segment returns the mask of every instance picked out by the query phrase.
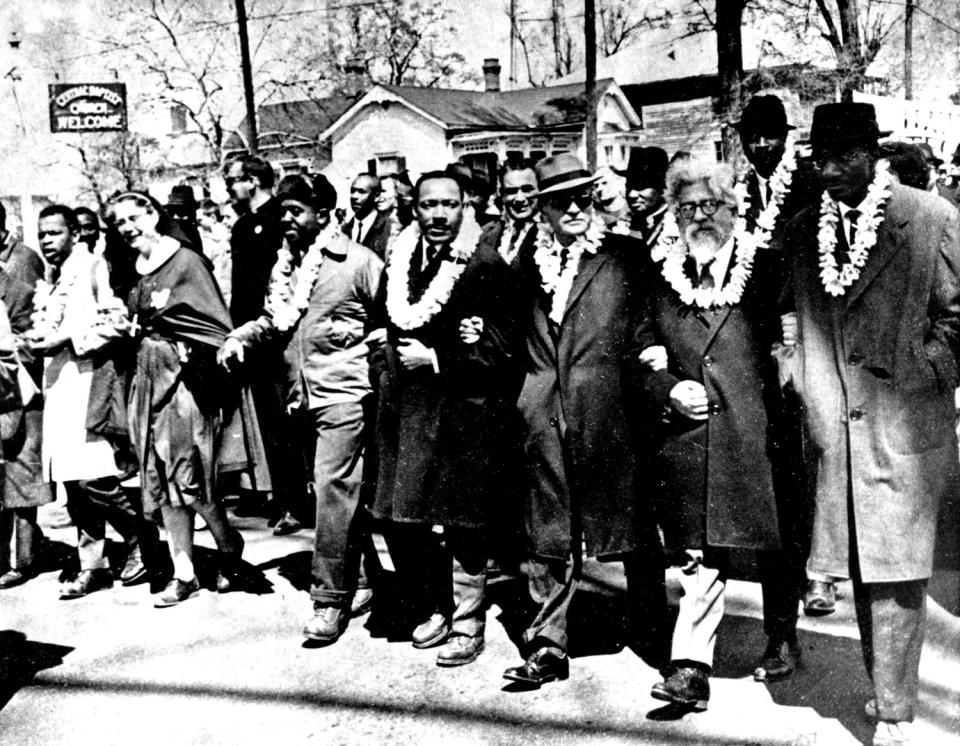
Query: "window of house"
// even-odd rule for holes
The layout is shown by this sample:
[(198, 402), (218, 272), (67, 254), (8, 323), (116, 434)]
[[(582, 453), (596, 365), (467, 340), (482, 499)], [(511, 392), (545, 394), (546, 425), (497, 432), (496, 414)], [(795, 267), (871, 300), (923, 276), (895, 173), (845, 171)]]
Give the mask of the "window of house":
[(406, 158), (396, 153), (379, 153), (373, 158), (368, 160), (368, 172), (375, 175), (382, 176), (398, 173), (406, 170)]

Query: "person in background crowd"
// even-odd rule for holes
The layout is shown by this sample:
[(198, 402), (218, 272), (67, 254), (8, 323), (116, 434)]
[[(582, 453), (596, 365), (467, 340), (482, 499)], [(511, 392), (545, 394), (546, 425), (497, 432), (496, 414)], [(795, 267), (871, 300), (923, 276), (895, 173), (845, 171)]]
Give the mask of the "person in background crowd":
[(860, 102), (818, 105), (811, 125), (811, 144), (825, 190), (820, 203), (801, 213), (784, 231), (790, 274), (784, 305), (783, 377), (800, 393), (817, 468), (814, 532), (809, 564), (813, 570), (851, 578), (864, 658), (874, 694), (865, 711), (878, 720), (873, 745), (914, 744), (910, 725), (917, 702), (927, 583), (932, 571), (939, 502), (958, 493), (957, 439), (954, 429), (954, 392), (960, 380), (957, 358), (960, 348), (960, 214), (934, 195), (896, 185), (879, 162), (878, 130), (874, 106)]
[(356, 242), (369, 248), (382, 260), (386, 255), (387, 247), (392, 231), (390, 214), (377, 212), (377, 204), (381, 189), (381, 180), (373, 174), (362, 173), (358, 175), (351, 184), (349, 201), (353, 216), (342, 225), (342, 232)]
[(352, 613), (360, 614), (369, 608), (373, 596), (361, 566), (361, 552), (374, 553), (368, 530), (361, 482), (364, 469), (364, 452), (367, 403), (371, 391), (366, 342), (383, 263), (372, 251), (343, 235), (331, 218), (337, 194), (325, 177), (294, 176), (283, 178), (278, 190), (285, 240), (272, 274), (264, 316), (231, 332), (217, 356), (225, 366), (256, 352), (263, 340), (278, 336), (284, 342), (294, 390), (287, 398), (307, 424), (314, 447), (313, 469), (317, 498), (311, 593), (315, 612), (304, 628), (306, 638), (333, 643), (343, 634)]
[(7, 216), (5, 207), (0, 202), (0, 267), (12, 278), (23, 282), (32, 288), (36, 287), (38, 281), (44, 277), (45, 269), (43, 261), (36, 251), (24, 245), (20, 239), (6, 227)]
[[(415, 189), (417, 223), (403, 231), (394, 244), (380, 293), (387, 320), (387, 340), (371, 354), (371, 372), (379, 393), (377, 428), (379, 470), (374, 515), (388, 521), (388, 545), (403, 584), (417, 589), (415, 619), (421, 622), (411, 633), (414, 648), (428, 648), (443, 644), (436, 657), (437, 666), (458, 666), (472, 663), (484, 650), (486, 566), (489, 555), (487, 528), (503, 514), (498, 502), (512, 494), (511, 474), (506, 468), (512, 439), (503, 437), (511, 421), (521, 352), (516, 298), (511, 297), (511, 272), (491, 247), (478, 247), (479, 229), (463, 220), (464, 192), (460, 182), (447, 172), (429, 172), (420, 177)], [(442, 525), (445, 548), (431, 528)]]
[(521, 250), (532, 251), (533, 241), (536, 235), (537, 196), (537, 180), (533, 164), (528, 159), (509, 159), (501, 166), (499, 174), (500, 195), (503, 205), (503, 213), (500, 219), (484, 226), (480, 240), (482, 245), (488, 246), (498, 253), (507, 265), (519, 267)]
[[(231, 236), (231, 300), (229, 308), (234, 325), (238, 327), (263, 315), (270, 274), (283, 240), (279, 203), (273, 195), (275, 176), (270, 164), (256, 156), (244, 156), (226, 165), (225, 179), (234, 206), (242, 215), (234, 225)], [(273, 490), (274, 533), (287, 536), (300, 530), (301, 524), (295, 513), (306, 496), (306, 485), (301, 478), (302, 470), (295, 446), (291, 441), (292, 425), (287, 417), (283, 388), (286, 372), (280, 345), (266, 345), (257, 356), (244, 363), (242, 375), (249, 383), (260, 421)]]
[[(36, 562), (43, 536), (37, 521), (37, 508), (54, 500), (52, 492), (44, 479), (41, 457), (42, 425), (42, 358), (31, 355), (28, 345), (21, 345), (18, 354), (18, 374), (16, 378), (17, 407), (0, 415), (0, 433), (5, 464), (0, 516), (0, 589), (12, 588), (26, 582), (37, 574)], [(24, 283), (10, 277), (0, 268), (0, 302), (14, 334), (22, 338), (31, 328), (34, 291)]]
[(204, 199), (199, 205), (196, 216), (197, 227), (200, 233), (204, 253), (211, 262), (214, 276), (228, 306), (231, 301), (231, 290), (232, 270), (230, 244), (230, 230), (222, 223), (219, 205), (210, 199)]
[(113, 294), (105, 261), (76, 246), (79, 227), (74, 211), (62, 205), (45, 206), (39, 215), (38, 233), (43, 254), (51, 268), (51, 282), (38, 285), (31, 329), (23, 336), (31, 353), (46, 357), (43, 382), (44, 398), (42, 452), (44, 476), (48, 481), (62, 483), (67, 496), (67, 509), (78, 531), (79, 575), (61, 587), (61, 599), (77, 598), (111, 586), (114, 580), (106, 553), (105, 523), (109, 522), (125, 541), (128, 559), (118, 578), (127, 586), (146, 580), (147, 572), (141, 553), (141, 540), (147, 538), (141, 509), (122, 491), (120, 473), (113, 446), (105, 436), (92, 432), (88, 427), (91, 392), (95, 370), (95, 355), (114, 343), (117, 335), (109, 321), (122, 313), (123, 304)]
[(667, 155), (665, 151), (657, 147), (632, 148), (625, 175), (626, 200), (630, 210), (630, 235), (643, 241), (648, 253), (653, 248), (662, 230), (664, 217), (667, 209), (664, 196)]
[(190, 243), (190, 248), (202, 253), (204, 249), (197, 223), (197, 215), (198, 205), (192, 186), (180, 184), (172, 187), (165, 208), (167, 215), (177, 223), (182, 233)]
[(646, 494), (637, 488), (638, 430), (649, 427), (630, 415), (633, 405), (627, 365), (634, 360), (633, 337), (643, 310), (643, 299), (634, 284), (638, 257), (623, 237), (607, 233), (591, 211), (594, 179), (572, 153), (545, 158), (536, 164), (541, 220), (533, 252), (526, 257), (522, 269), (527, 304), (523, 314), (527, 346), (526, 374), (518, 405), (526, 427), (525, 449), (532, 485), (526, 501), (530, 554), (527, 570), (530, 594), (538, 606), (537, 615), (523, 634), (526, 662), (505, 671), (503, 677), (533, 688), (569, 676), (567, 610), (582, 580), (583, 543), (588, 557), (626, 561), (630, 593), (643, 611), (644, 630), (636, 638), (651, 645), (661, 641), (666, 603), (662, 551)]
[[(776, 439), (785, 413), (778, 390), (777, 369), (769, 351), (780, 338), (778, 315), (780, 255), (757, 244), (745, 231), (736, 231), (738, 208), (732, 169), (725, 165), (687, 159), (672, 167), (666, 176), (667, 201), (677, 221), (676, 231), (649, 281), (649, 310), (637, 334), (642, 360), (655, 353), (665, 355), (667, 365), (648, 365), (640, 376), (653, 407), (668, 413), (660, 424), (660, 450), (655, 480), (663, 487), (658, 501), (658, 519), (669, 555), (681, 566), (679, 611), (674, 631), (670, 663), (664, 681), (653, 686), (652, 697), (701, 711), (708, 707), (714, 646), (723, 611), (729, 549), (736, 548), (766, 553), (781, 550), (774, 472), (783, 455)], [(772, 648), (787, 647), (791, 672), (798, 652), (796, 626), (803, 567), (796, 570), (787, 614), (775, 626), (773, 613), (764, 614)], [(764, 585), (765, 612), (770, 601)]]
[(80, 232), (78, 237), (78, 241), (86, 246), (88, 250), (95, 255), (102, 256), (104, 252), (104, 244), (102, 238), (102, 229), (99, 217), (95, 211), (90, 208), (82, 206), (74, 209), (80, 226)]
[(214, 489), (217, 468), (216, 451), (226, 387), (214, 356), (232, 326), (227, 309), (204, 258), (172, 237), (172, 221), (146, 193), (125, 192), (110, 200), (110, 219), (129, 249), (138, 252), (137, 269), (141, 277), (126, 302), (134, 324), (136, 344), (135, 364), (129, 392), (129, 429), (138, 461), (144, 506), (148, 514), (160, 509), (173, 563), (173, 578), (155, 602), (157, 608), (173, 606), (197, 595), (199, 588), (193, 561), (194, 512), (202, 517), (216, 541), (220, 559), (216, 588), (220, 594), (236, 588), (236, 573), (244, 544), (242, 536), (230, 526), (224, 509)]
[(627, 233), (629, 229), (629, 209), (626, 202), (624, 180), (619, 170), (604, 166), (598, 169), (595, 175), (597, 180), (594, 187), (594, 204), (595, 216), (603, 221), (608, 231), (622, 235)]
[(397, 200), (396, 217), (403, 228), (409, 225), (414, 219), (414, 209), (413, 186), (408, 172), (404, 170), (394, 175), (395, 184), (397, 195)]
[(941, 158), (936, 156), (931, 145), (926, 142), (919, 142), (915, 144), (922, 154), (927, 172), (927, 177), (925, 190), (937, 193), (937, 188), (939, 180), (939, 170), (945, 161)]
[(924, 191), (928, 190), (930, 175), (925, 156), (921, 148), (913, 143), (896, 141), (888, 142), (883, 143), (880, 147), (880, 155), (889, 167), (890, 174), (896, 177), (897, 181), (903, 185)]

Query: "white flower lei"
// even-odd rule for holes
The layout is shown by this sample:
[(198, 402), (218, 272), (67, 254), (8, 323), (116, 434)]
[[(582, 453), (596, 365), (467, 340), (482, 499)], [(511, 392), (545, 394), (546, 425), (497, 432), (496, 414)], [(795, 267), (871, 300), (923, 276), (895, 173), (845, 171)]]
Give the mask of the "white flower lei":
[[(755, 230), (751, 233), (753, 244), (759, 249), (768, 247), (783, 204), (791, 190), (793, 174), (797, 167), (796, 155), (792, 138), (788, 137), (783, 156), (768, 180), (771, 194), (766, 206), (757, 217)], [(742, 179), (736, 183), (735, 191), (740, 202), (740, 214), (745, 216), (751, 206), (746, 181)]]
[(323, 249), (327, 248), (339, 232), (338, 226), (331, 220), (326, 227), (317, 235), (303, 257), (296, 280), (296, 288), (292, 287), (294, 271), (293, 253), (286, 241), (278, 252), (277, 259), (272, 272), (265, 309), (270, 315), (274, 326), (281, 332), (287, 331), (295, 326), (306, 311), (324, 259)]
[(740, 214), (735, 224), (733, 232), (735, 247), (729, 279), (722, 287), (706, 288), (694, 287), (683, 266), (688, 254), (687, 249), (681, 238), (679, 225), (672, 211), (668, 211), (664, 217), (661, 234), (652, 253), (654, 262), (662, 261), (661, 274), (679, 296), (682, 303), (706, 309), (739, 303), (752, 272), (757, 246), (754, 235), (746, 229), (746, 221), (742, 204)]
[(72, 290), (77, 278), (77, 272), (62, 273), (57, 283), (49, 283), (44, 280), (39, 280), (36, 285), (33, 304), (34, 309), (31, 315), (32, 325), (35, 334), (42, 337), (46, 337), (55, 333), (61, 326)]
[(877, 231), (884, 218), (886, 204), (891, 195), (890, 187), (893, 181), (886, 164), (881, 162), (877, 164), (874, 177), (868, 187), (866, 196), (859, 206), (860, 216), (857, 222), (857, 232), (846, 263), (838, 269), (835, 254), (837, 243), (837, 227), (840, 220), (839, 204), (825, 190), (822, 196), (818, 235), (820, 276), (824, 288), (828, 294), (839, 297), (845, 294), (847, 288), (857, 280), (877, 239)]
[(451, 248), (451, 254), (443, 260), (439, 269), (419, 300), (412, 304), (409, 300), (409, 271), (421, 234), (418, 223), (414, 221), (400, 233), (392, 247), (386, 271), (387, 279), (387, 292), (386, 307), (392, 323), (399, 328), (407, 331), (420, 328), (436, 315), (447, 302), (459, 278), (476, 249), (480, 233), (479, 228), (475, 221), (464, 220)]
[(498, 252), (507, 264), (511, 263), (518, 253), (523, 242), (534, 224), (534, 220), (530, 218), (519, 232), (511, 250), (511, 243), (516, 225), (516, 221), (509, 217), (504, 220), (504, 227), (498, 247)]
[(535, 252), (533, 256), (541, 277), (541, 286), (548, 295), (552, 295), (552, 304), (549, 318), (559, 325), (562, 321), (570, 291), (579, 269), (580, 258), (584, 252), (596, 254), (605, 235), (603, 222), (594, 216), (586, 232), (567, 247), (567, 261), (561, 272), (561, 254), (553, 232), (548, 222), (541, 217), (539, 221)]

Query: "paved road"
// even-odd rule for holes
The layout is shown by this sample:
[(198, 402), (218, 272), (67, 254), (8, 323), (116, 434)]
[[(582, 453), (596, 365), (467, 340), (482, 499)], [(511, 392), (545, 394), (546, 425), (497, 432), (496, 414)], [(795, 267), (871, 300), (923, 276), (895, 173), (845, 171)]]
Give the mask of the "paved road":
[[(199, 598), (170, 609), (154, 610), (148, 587), (118, 588), (73, 601), (58, 601), (56, 571), (0, 595), (0, 742), (4, 746), (121, 746), (305, 744), (512, 744), (561, 746), (571, 744), (791, 744), (840, 746), (868, 742), (873, 729), (861, 713), (868, 694), (849, 598), (831, 618), (801, 620), (805, 667), (789, 680), (764, 687), (749, 677), (763, 642), (757, 585), (733, 580), (719, 642), (710, 711), (679, 718), (648, 696), (658, 674), (633, 653), (610, 642), (620, 603), (619, 596), (590, 594), (578, 611), (579, 654), (572, 660), (570, 680), (532, 692), (510, 692), (501, 678), (502, 669), (520, 660), (509, 633), (517, 628), (510, 601), (521, 586), (508, 580), (498, 583), (488, 625), (488, 648), (475, 664), (457, 670), (438, 669), (433, 653), (371, 635), (368, 617), (354, 621), (338, 644), (322, 648), (305, 647), (299, 631), (311, 608), (303, 588), (311, 543), (308, 532), (276, 539), (257, 518), (238, 520), (248, 542), (245, 558), (259, 577), (258, 592), (219, 595), (203, 590)], [(924, 744), (960, 743), (960, 621), (937, 606), (931, 606), (929, 638), (922, 665), (923, 685), (919, 729)], [(72, 529), (48, 531), (55, 549), (68, 555)], [(597, 588), (618, 587), (620, 579), (608, 569), (598, 573)], [(208, 533), (200, 533), (198, 542), (212, 547)], [(598, 637), (602, 640), (590, 649), (584, 641)]]

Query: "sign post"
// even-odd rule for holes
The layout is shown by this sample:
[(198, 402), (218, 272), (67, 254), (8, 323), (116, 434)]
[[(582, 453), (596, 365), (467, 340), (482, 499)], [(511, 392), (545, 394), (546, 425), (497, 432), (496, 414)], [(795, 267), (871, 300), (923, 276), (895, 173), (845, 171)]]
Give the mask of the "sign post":
[(53, 84), (49, 86), (50, 129), (52, 133), (122, 132), (127, 130), (126, 87), (121, 83), (88, 84)]

